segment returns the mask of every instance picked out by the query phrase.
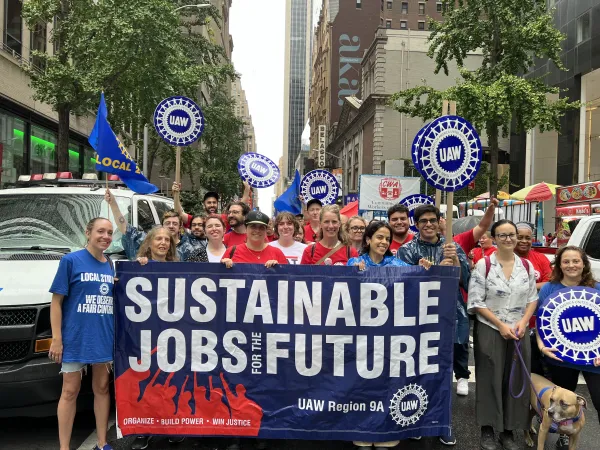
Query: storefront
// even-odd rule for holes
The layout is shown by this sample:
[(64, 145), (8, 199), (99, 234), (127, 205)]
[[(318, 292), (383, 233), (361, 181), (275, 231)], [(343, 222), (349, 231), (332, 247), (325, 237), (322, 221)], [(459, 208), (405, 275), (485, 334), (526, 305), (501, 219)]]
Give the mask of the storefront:
[[(57, 157), (56, 153), (57, 137), (57, 124), (51, 129), (52, 123), (43, 124), (31, 117), (27, 117), (0, 108), (0, 159), (2, 163), (0, 174), (0, 190), (14, 185), (20, 175), (53, 172), (57, 171)], [(77, 136), (78, 139), (72, 138), (69, 143), (69, 170), (75, 178), (79, 177), (84, 173), (96, 172), (95, 168), (94, 151), (87, 143), (84, 136)]]

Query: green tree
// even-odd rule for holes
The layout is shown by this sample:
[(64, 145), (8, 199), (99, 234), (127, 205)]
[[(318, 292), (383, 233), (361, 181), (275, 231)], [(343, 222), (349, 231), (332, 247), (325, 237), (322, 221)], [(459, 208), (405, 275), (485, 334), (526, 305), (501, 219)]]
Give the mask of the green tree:
[[(53, 54), (33, 53), (43, 61), (44, 71), (39, 72), (33, 68), (28, 69), (35, 99), (51, 105), (58, 112), (59, 126), (57, 151), (58, 170), (68, 170), (68, 149), (70, 114), (89, 114), (96, 109), (101, 91), (105, 92), (109, 109), (109, 116), (116, 132), (124, 128), (132, 136), (138, 136), (144, 123), (148, 123), (156, 106), (162, 99), (171, 95), (187, 95), (196, 97), (202, 83), (220, 83), (234, 75), (232, 67), (223, 60), (223, 51), (204, 37), (190, 37), (191, 27), (203, 24), (210, 17), (219, 18), (215, 7), (194, 10), (194, 16), (186, 9), (176, 13), (175, 6), (192, 3), (167, 0), (27, 0), (23, 6), (23, 17), (30, 28), (40, 22), (54, 22), (55, 26), (51, 38), (55, 48)], [(195, 47), (188, 47), (192, 41)]]
[[(560, 89), (546, 85), (543, 78), (523, 77), (533, 66), (534, 58), (547, 58), (561, 70), (566, 70), (560, 60), (561, 44), (565, 37), (554, 28), (551, 14), (547, 11), (546, 0), (442, 0), (444, 22), (430, 21), (429, 26), (431, 32), (428, 56), (436, 61), (435, 74), (442, 70), (448, 75), (448, 61), (456, 60), (461, 76), (454, 86), (444, 91), (439, 91), (427, 86), (420, 86), (394, 94), (389, 101), (400, 112), (427, 120), (434, 119), (440, 115), (443, 99), (456, 101), (458, 114), (468, 120), (480, 131), (486, 131), (490, 153), (491, 176), (490, 191), (495, 194), (497, 190), (498, 142), (500, 133), (506, 137), (513, 122), (519, 132), (539, 127), (541, 131), (560, 130), (560, 117), (569, 109), (579, 108), (579, 102), (571, 102), (564, 97), (554, 101), (548, 98), (552, 95), (560, 95)], [(482, 65), (475, 71), (468, 71), (462, 66), (469, 53), (479, 49), (483, 52)]]

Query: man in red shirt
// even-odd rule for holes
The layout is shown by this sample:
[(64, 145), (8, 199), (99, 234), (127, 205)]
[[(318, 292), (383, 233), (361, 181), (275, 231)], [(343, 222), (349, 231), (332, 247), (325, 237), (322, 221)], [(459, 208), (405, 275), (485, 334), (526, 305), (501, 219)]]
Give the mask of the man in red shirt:
[(411, 241), (414, 236), (410, 231), (409, 209), (406, 206), (399, 204), (389, 207), (387, 214), (389, 223), (393, 231), (392, 241), (390, 246), (390, 250), (394, 256), (398, 249), (404, 244)]
[(237, 201), (239, 202), (233, 202), (229, 205), (227, 218), (227, 222), (232, 229), (224, 235), (223, 241), (226, 247), (231, 247), (235, 245), (240, 245), (245, 243), (247, 238), (245, 221), (247, 216), (250, 211), (249, 207), (245, 203)]
[[(460, 245), (463, 250), (467, 255), (475, 248), (476, 244), (492, 225), (494, 218), (495, 209), (499, 203), (498, 199), (492, 198), (490, 204), (478, 225), (471, 230), (458, 234), (453, 237), (454, 242)], [(441, 231), (445, 236), (446, 226), (445, 219), (440, 220), (440, 227)]]
[(490, 231), (486, 231), (483, 236), (479, 240), (479, 247), (472, 250), (473, 259), (473, 264), (475, 264), (480, 260), (487, 256), (491, 256), (497, 250), (492, 240)]
[(246, 243), (232, 246), (225, 251), (222, 262), (229, 268), (235, 263), (264, 264), (267, 268), (279, 264), (287, 264), (287, 259), (281, 250), (275, 247), (268, 245), (266, 241), (266, 232), (269, 221), (269, 217), (265, 214), (259, 211), (251, 211), (246, 215), (247, 238)]
[(317, 242), (319, 234), (320, 228), (320, 215), (322, 207), (323, 206), (320, 200), (316, 199), (313, 199), (307, 202), (307, 209), (308, 223), (304, 227), (305, 242)]

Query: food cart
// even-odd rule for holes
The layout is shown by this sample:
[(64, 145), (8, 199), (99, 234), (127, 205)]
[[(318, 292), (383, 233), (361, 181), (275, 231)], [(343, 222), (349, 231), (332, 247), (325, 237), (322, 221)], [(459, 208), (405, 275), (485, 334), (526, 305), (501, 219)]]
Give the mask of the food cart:
[(581, 218), (595, 214), (600, 214), (600, 181), (595, 181), (574, 185), (561, 187), (557, 189), (555, 214), (557, 242), (558, 247), (564, 245), (568, 242), (571, 235)]

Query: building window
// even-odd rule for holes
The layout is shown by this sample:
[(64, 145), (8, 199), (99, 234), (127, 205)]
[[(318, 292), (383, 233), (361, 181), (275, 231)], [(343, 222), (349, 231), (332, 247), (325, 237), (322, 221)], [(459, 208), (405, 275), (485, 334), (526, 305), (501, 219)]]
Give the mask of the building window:
[(443, 9), (442, 3), (441, 2), (437, 2), (436, 5), (436, 10), (438, 13), (442, 13)]
[(56, 134), (44, 128), (36, 126), (32, 126), (30, 139), (31, 151), (30, 159), (31, 165), (31, 173), (36, 174), (51, 173), (56, 172), (56, 145), (57, 143)]
[(361, 9), (362, 8), (362, 4), (361, 0), (356, 0), (356, 7), (357, 9)]
[(21, 17), (22, 7), (22, 0), (5, 0), (5, 26), (4, 41), (6, 46), (10, 50), (20, 55), (22, 54), (22, 38), (23, 22)]
[(96, 173), (96, 164), (95, 153), (94, 149), (86, 145), (83, 148), (84, 157), (83, 164), (83, 173)]
[(393, 8), (393, 1), (388, 0), (387, 3), (387, 9), (390, 10)]
[(577, 20), (577, 44), (581, 43), (591, 38), (591, 25), (590, 27), (591, 19), (590, 21), (591, 10), (580, 16)]
[(407, 21), (403, 20), (401, 21), (400, 22), (400, 29), (407, 29)]
[(81, 174), (80, 170), (81, 164), (81, 149), (79, 144), (70, 140), (68, 148), (69, 160), (69, 172), (71, 172), (74, 178), (81, 178)]
[(408, 14), (408, 2), (402, 2), (401, 5), (401, 13), (404, 14)]
[(386, 20), (386, 27), (387, 29), (391, 29), (392, 27), (392, 21), (390, 20)]
[[(45, 22), (39, 22), (34, 28), (31, 32), (31, 50), (35, 50), (45, 54), (47, 50), (47, 26)], [(45, 61), (41, 57), (32, 55), (31, 54), (30, 59), (31, 63), (36, 67), (43, 70), (45, 69)]]
[(0, 112), (0, 162), (2, 170), (0, 173), (0, 189), (15, 184), (19, 176), (23, 174), (25, 167), (24, 153), (25, 143), (24, 139), (25, 135), (25, 123), (14, 116)]
[(419, 3), (418, 5), (419, 11), (419, 15), (425, 15), (425, 3)]
[(425, 22), (423, 21), (418, 21), (418, 30), (425, 30)]

